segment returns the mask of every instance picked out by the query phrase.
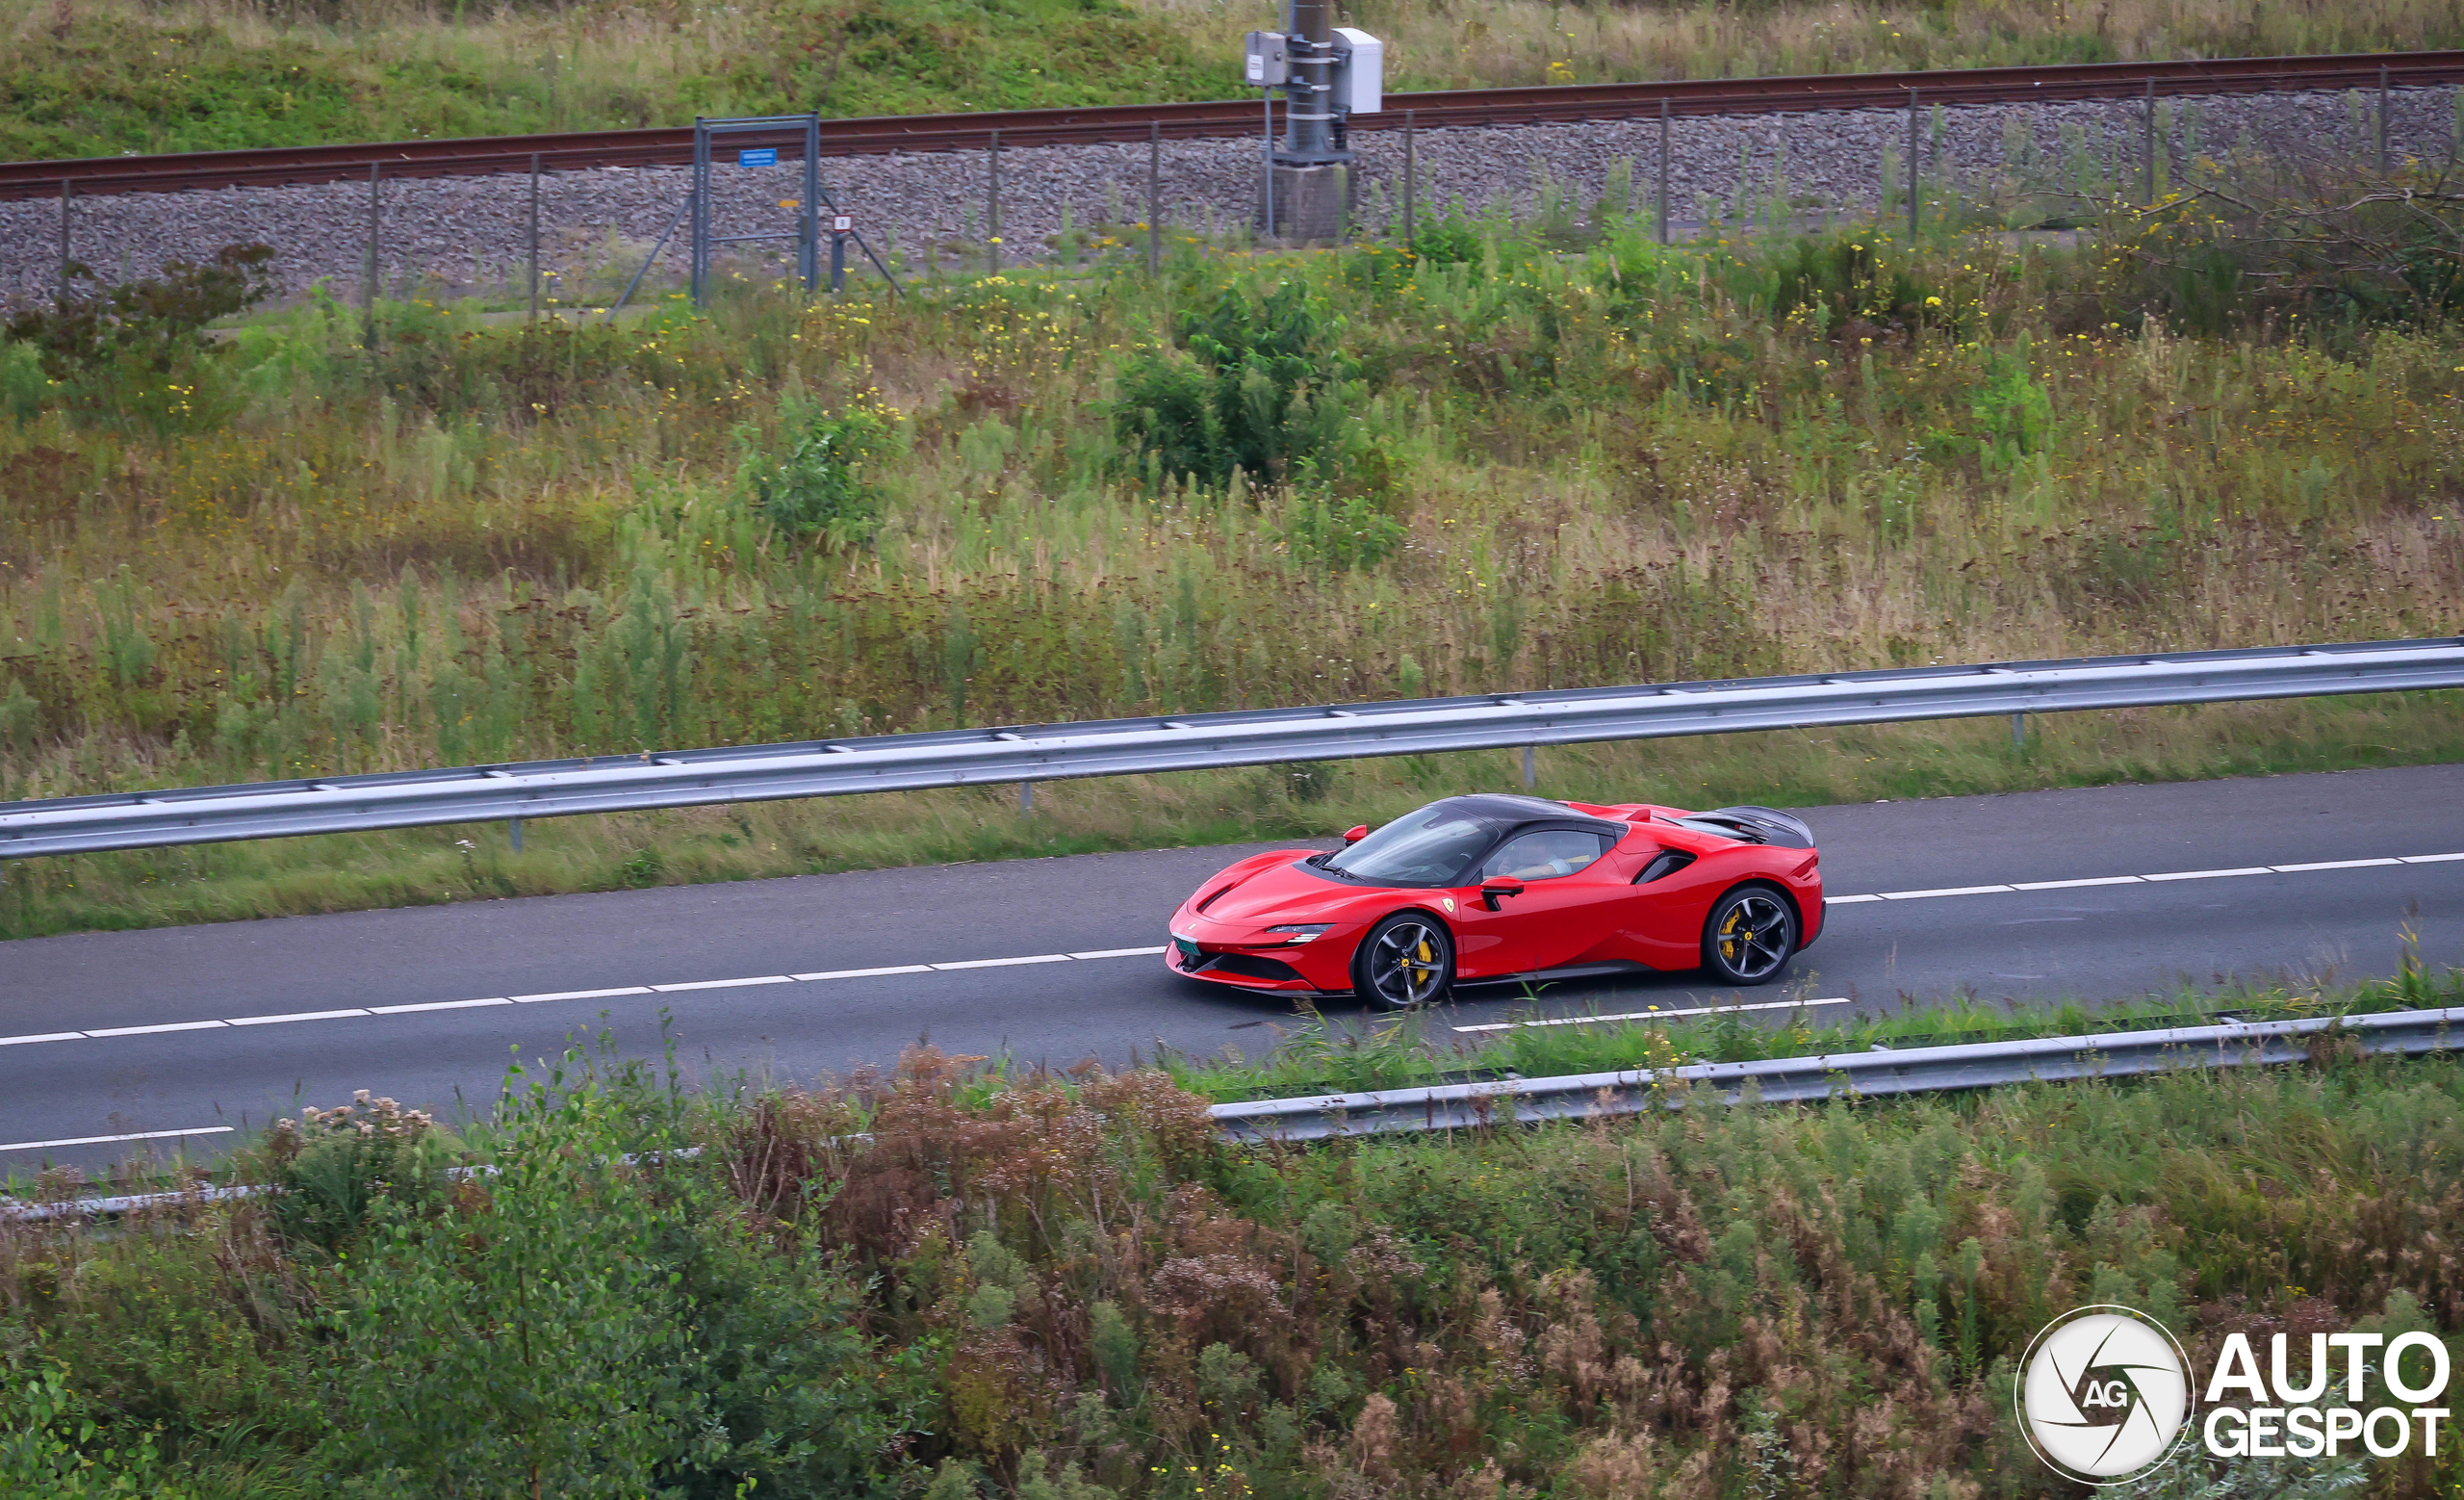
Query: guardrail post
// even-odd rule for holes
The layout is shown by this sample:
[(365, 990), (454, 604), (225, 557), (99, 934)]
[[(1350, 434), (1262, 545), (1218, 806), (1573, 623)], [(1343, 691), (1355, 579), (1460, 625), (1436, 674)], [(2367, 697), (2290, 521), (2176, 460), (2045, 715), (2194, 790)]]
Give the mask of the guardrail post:
[(1151, 278), (1160, 273), (1160, 177), (1161, 121), (1152, 121), (1150, 125), (1150, 148), (1147, 186), (1147, 272)]
[(2015, 712), (2011, 715), (2012, 745), (2015, 751), (2024, 748), (2025, 737), (2025, 714)]
[(518, 854), (524, 850), (524, 825), (522, 817), (513, 817), (508, 822), (510, 845), (512, 851)]
[(1536, 746), (1526, 745), (1522, 752), (1522, 765), (1523, 785), (1527, 791), (1536, 789)]
[(1034, 782), (1019, 782), (1019, 810), (1022, 815), (1032, 815), (1034, 809), (1033, 799)]

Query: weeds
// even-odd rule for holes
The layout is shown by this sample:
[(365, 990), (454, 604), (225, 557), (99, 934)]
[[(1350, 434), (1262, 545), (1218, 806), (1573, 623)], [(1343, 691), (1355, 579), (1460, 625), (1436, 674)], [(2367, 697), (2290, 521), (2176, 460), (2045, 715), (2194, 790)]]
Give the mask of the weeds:
[[(2464, 1073), (2451, 1059), (2355, 1060), (1898, 1100), (1727, 1107), (1707, 1097), (1649, 1117), (1282, 1148), (1219, 1140), (1194, 1098), (1156, 1071), (988, 1075), (971, 1061), (917, 1049), (892, 1073), (808, 1092), (678, 1091), (672, 1073), (581, 1052), (512, 1078), (495, 1120), (466, 1124), (456, 1152), (475, 1170), (440, 1197), (367, 1172), (368, 1214), (332, 1245), (286, 1229), (287, 1194), (183, 1206), (103, 1234), (68, 1222), (0, 1228), (0, 1339), (13, 1371), (0, 1413), (12, 1481), (78, 1473), (90, 1492), (502, 1492), (974, 1496), (1670, 1495), (1682, 1500), (2053, 1493), (2010, 1417), (2016, 1357), (2048, 1317), (2081, 1302), (2123, 1302), (2167, 1322), (2202, 1368), (2232, 1328), (2451, 1330), (2462, 1291), (2437, 1246), (2457, 1232)], [(2448, 1455), (2310, 1473), (2304, 1492), (2444, 1493), (2455, 1463)], [(2146, 1493), (2268, 1494), (2286, 1476), (2190, 1461)]]

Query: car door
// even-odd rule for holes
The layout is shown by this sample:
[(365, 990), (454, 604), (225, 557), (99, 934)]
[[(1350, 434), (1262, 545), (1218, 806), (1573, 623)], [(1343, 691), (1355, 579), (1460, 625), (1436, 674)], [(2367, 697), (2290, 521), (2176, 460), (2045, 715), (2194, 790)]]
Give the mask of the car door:
[[(1476, 866), (1458, 893), (1458, 974), (1473, 979), (1566, 966), (1598, 943), (1604, 932), (1604, 904), (1624, 891), (1602, 857), (1614, 841), (1597, 831), (1574, 828), (1537, 828), (1519, 831)], [(1520, 894), (1500, 896), (1496, 912), (1489, 911), (1479, 890), (1480, 881), (1502, 874), (1522, 882)]]

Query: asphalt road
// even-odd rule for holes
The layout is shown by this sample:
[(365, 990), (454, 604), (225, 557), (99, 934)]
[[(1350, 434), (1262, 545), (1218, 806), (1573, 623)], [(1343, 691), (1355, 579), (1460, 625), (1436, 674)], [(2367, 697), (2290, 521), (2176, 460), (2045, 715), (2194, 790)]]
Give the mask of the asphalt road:
[[(1168, 912), (1201, 879), (1255, 845), (918, 868), (33, 940), (0, 944), (0, 1171), (51, 1159), (91, 1166), (181, 1143), (209, 1152), (230, 1134), (57, 1145), (86, 1137), (246, 1127), (303, 1103), (336, 1104), (358, 1087), (445, 1111), (492, 1099), (509, 1059), (537, 1057), (605, 1022), (628, 1052), (654, 1052), (664, 1008), (691, 1067), (793, 1081), (891, 1061), (909, 1042), (1065, 1064), (1091, 1056), (1117, 1063), (1160, 1044), (1198, 1054), (1270, 1047), (1285, 1004), (1172, 977), (1153, 952)], [(1869, 1008), (1948, 997), (2102, 1000), (2238, 978), (2327, 980), (2390, 973), (2408, 928), (2428, 964), (2464, 966), (2464, 765), (1809, 809), (1833, 902), (1828, 931), (1792, 970), (1813, 996)], [(1675, 974), (1552, 988), (1538, 1008), (1554, 1015), (1735, 1002), (1739, 996)], [(1520, 990), (1465, 992), (1435, 1025), (1486, 1025), (1530, 1010)]]

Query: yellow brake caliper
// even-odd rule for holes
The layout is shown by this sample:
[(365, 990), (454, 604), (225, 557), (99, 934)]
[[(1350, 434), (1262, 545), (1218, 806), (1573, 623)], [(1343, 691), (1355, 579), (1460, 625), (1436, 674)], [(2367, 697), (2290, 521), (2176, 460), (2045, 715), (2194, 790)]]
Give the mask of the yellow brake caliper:
[(1741, 916), (1741, 908), (1734, 910), (1723, 927), (1722, 944), (1724, 955), (1733, 962), (1739, 961), (1741, 942), (1737, 936), (1737, 929)]

